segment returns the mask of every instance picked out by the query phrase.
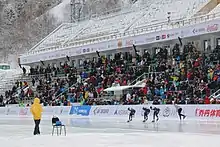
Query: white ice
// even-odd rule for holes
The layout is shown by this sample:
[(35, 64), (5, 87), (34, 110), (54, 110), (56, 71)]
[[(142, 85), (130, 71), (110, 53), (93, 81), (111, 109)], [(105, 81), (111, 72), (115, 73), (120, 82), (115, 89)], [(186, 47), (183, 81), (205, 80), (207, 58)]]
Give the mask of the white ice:
[(139, 119), (136, 119), (132, 122), (127, 124), (125, 118), (107, 118), (103, 119), (93, 118), (71, 118), (65, 117), (61, 118), (67, 127), (67, 136), (52, 136), (51, 133), (52, 129), (51, 124), (51, 118), (47, 117), (43, 118), (41, 124), (41, 136), (32, 136), (33, 126), (32, 118), (28, 117), (12, 118), (14, 117), (0, 117), (0, 143), (1, 147), (75, 147), (219, 147), (218, 139), (220, 138), (220, 127), (219, 122), (212, 122), (188, 120), (180, 123), (178, 120), (162, 120), (154, 124), (150, 122), (144, 123)]

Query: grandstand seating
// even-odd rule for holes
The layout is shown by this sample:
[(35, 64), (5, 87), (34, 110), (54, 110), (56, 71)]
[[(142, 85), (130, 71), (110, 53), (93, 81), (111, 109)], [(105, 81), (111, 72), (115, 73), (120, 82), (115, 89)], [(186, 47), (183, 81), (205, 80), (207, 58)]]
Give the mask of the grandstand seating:
[(219, 4), (209, 13), (212, 14), (219, 13), (220, 11), (220, 4)]
[(202, 1), (194, 0), (181, 1), (173, 0), (166, 0), (168, 1), (160, 0), (156, 0), (149, 8), (143, 17), (138, 21), (130, 28), (135, 29), (136, 29), (140, 27), (146, 26), (146, 24), (152, 24), (167, 21), (168, 23), (168, 17), (170, 17), (170, 21), (174, 20), (179, 19), (179, 20), (187, 18), (190, 15), (194, 13), (195, 13), (196, 9), (197, 8), (207, 2), (209, 0), (200, 0)]
[[(93, 18), (74, 24), (63, 24), (54, 31), (38, 44), (29, 51), (29, 53), (36, 53), (59, 49), (71, 46), (79, 45), (80, 44), (75, 42), (83, 41), (85, 44), (84, 40), (103, 37), (108, 37), (112, 35), (116, 35), (120, 33), (124, 33), (124, 31), (131, 31), (142, 27), (160, 23), (161, 22), (167, 22), (169, 16), (171, 21), (176, 20), (193, 17), (199, 9), (206, 4), (210, 0), (166, 0), (168, 1), (160, 0), (155, 0), (153, 1), (149, 1), (143, 5), (141, 2), (141, 6), (137, 7), (131, 7), (130, 10), (123, 10), (123, 11), (99, 17)], [(168, 29), (169, 28), (163, 28)]]
[[(133, 29), (155, 23), (163, 22), (168, 20), (167, 17), (170, 16), (171, 20), (176, 19), (180, 19), (187, 18), (187, 16), (193, 13), (195, 13), (196, 9), (197, 8), (207, 2), (209, 0), (203, 0), (183, 1), (171, 0), (167, 1), (161, 0), (157, 0), (153, 2), (150, 2), (147, 4), (140, 10), (139, 9), (133, 12), (122, 13), (116, 14), (108, 14), (110, 15), (103, 17), (105, 18), (97, 18), (91, 21), (89, 27), (85, 29), (74, 39), (76, 40), (71, 40), (71, 42), (73, 42), (77, 40), (81, 40), (85, 39), (98, 37), (106, 35), (110, 35), (114, 33), (118, 33), (123, 32), (129, 28)], [(170, 12), (170, 15), (168, 15), (168, 12)]]
[(79, 40), (90, 38), (107, 35), (118, 33), (125, 29), (133, 22), (142, 15), (143, 15), (143, 12), (139, 11), (135, 12), (131, 12), (124, 14), (113, 15), (108, 17), (102, 18), (97, 18), (91, 21), (90, 26), (91, 27), (86, 28), (79, 36), (74, 39)]
[(11, 90), (12, 88), (15, 84), (15, 83), (18, 79), (20, 80), (23, 74), (18, 74), (20, 73), (15, 74), (10, 72), (3, 72), (5, 73), (1, 73), (0, 78), (1, 82), (0, 83), (0, 95), (4, 95), (6, 90)]
[[(178, 52), (175, 45), (173, 49), (173, 54), (165, 55), (167, 51), (162, 48), (161, 47), (159, 52), (154, 55), (144, 54), (139, 59), (139, 56), (133, 56), (133, 58), (136, 58), (136, 62), (132, 63), (132, 55), (130, 53), (126, 55), (120, 56), (124, 53), (119, 53), (116, 55), (114, 60), (110, 61), (105, 57), (99, 58), (98, 62), (92, 61), (87, 61), (83, 63), (84, 70), (74, 69), (67, 65), (60, 67), (66, 75), (62, 78), (53, 77), (51, 72), (58, 69), (54, 69), (48, 73), (45, 66), (43, 68), (44, 75), (33, 75), (34, 73), (22, 80), (29, 81), (28, 86), (32, 84), (30, 79), (35, 78), (38, 84), (36, 84), (38, 90), (33, 91), (35, 96), (39, 96), (45, 105), (51, 105), (56, 106), (64, 103), (66, 106), (68, 102), (79, 102), (85, 99), (85, 104), (89, 104), (92, 105), (94, 101), (97, 104), (138, 104), (143, 103), (143, 99), (154, 100), (158, 103), (162, 103), (171, 104), (173, 100), (179, 99), (178, 103), (185, 104), (185, 103), (196, 104), (220, 103), (219, 99), (208, 97), (214, 92), (214, 96), (219, 94), (220, 78), (220, 67), (218, 59), (220, 55), (220, 48), (217, 46), (215, 50), (210, 54), (205, 55), (189, 44), (184, 46), (183, 58), (179, 58)], [(145, 85), (144, 89), (133, 89), (131, 94), (133, 98), (129, 103), (122, 95), (119, 97), (120, 101), (115, 101), (114, 97), (107, 97), (108, 103), (102, 101), (107, 99), (102, 94), (103, 89), (117, 85), (125, 86), (128, 85), (134, 85), (138, 87)], [(34, 97), (20, 98), (19, 93), (17, 99), (26, 100), (28, 103)], [(80, 80), (77, 78), (80, 74)], [(189, 62), (186, 62), (186, 58)]]
[[(45, 66), (42, 71), (46, 73), (39, 77), (42, 81), (39, 87), (40, 91), (38, 95), (43, 100), (45, 105), (59, 105), (63, 103), (67, 104), (67, 101), (72, 102), (79, 102), (86, 98), (85, 104), (93, 104), (94, 100), (98, 104), (103, 104), (102, 100), (106, 100), (106, 98), (101, 91), (106, 88), (112, 87), (118, 85), (123, 86), (132, 85), (139, 87), (146, 86), (141, 90), (133, 89), (131, 95), (136, 95), (131, 102), (127, 102), (121, 94), (118, 99), (122, 100), (120, 102), (116, 101), (116, 104), (129, 104), (133, 103), (138, 104), (142, 103), (140, 101), (147, 97), (148, 100), (155, 100), (158, 105), (158, 99), (164, 103), (169, 104), (177, 98), (182, 99), (177, 103), (186, 104), (184, 103), (197, 104), (220, 103), (219, 99), (208, 97), (215, 91), (214, 95), (218, 94), (219, 85), (220, 79), (219, 75), (220, 67), (218, 59), (220, 55), (220, 47), (218, 46), (211, 52), (208, 54), (204, 54), (199, 51), (190, 43), (184, 46), (183, 54), (179, 56), (178, 45), (176, 44), (173, 48), (173, 53), (165, 54), (167, 53), (166, 49), (160, 48), (158, 53), (152, 55), (145, 53), (139, 58), (139, 56), (133, 56), (137, 60), (133, 62), (130, 52), (126, 55), (123, 53), (119, 53), (115, 55), (115, 59), (111, 61), (104, 57), (98, 59), (98, 61), (85, 61), (83, 64), (84, 70), (80, 69), (75, 69), (70, 66), (66, 65), (61, 66), (61, 67), (67, 76), (60, 80), (65, 82), (59, 82), (53, 79), (48, 81), (45, 75), (52, 75), (52, 73), (48, 73)], [(115, 97), (107, 97), (109, 103), (115, 102)], [(76, 79), (80, 74), (81, 80)], [(58, 70), (56, 68), (50, 67), (54, 70)], [(145, 95), (141, 92), (145, 91)], [(147, 90), (151, 93), (146, 93)], [(34, 71), (40, 70), (38, 68)]]
[[(146, 87), (151, 93), (152, 99), (164, 96), (166, 90), (166, 98), (174, 100), (174, 97), (170, 98), (169, 92), (177, 93), (174, 95), (185, 100), (187, 96), (198, 103), (199, 99), (203, 101), (204, 96), (209, 96), (211, 92), (208, 91), (213, 89), (212, 93), (217, 90), (215, 86), (208, 86), (217, 83), (219, 87), (218, 81), (219, 61), (212, 61), (214, 57), (207, 55), (207, 58), (204, 58), (202, 53), (197, 50), (189, 43), (186, 48), (188, 51), (183, 56), (193, 61), (188, 63), (178, 55), (172, 54), (163, 59), (164, 55), (162, 48), (159, 48), (160, 52), (156, 53), (158, 55), (148, 55), (151, 57), (142, 57), (136, 56), (134, 62), (124, 56), (111, 61), (104, 57), (99, 58), (98, 61), (83, 61), (83, 70), (74, 68), (68, 65), (56, 68), (52, 66), (50, 72), (45, 71), (45, 65), (41, 73), (36, 69), (37, 72), (32, 74), (43, 74), (36, 76), (38, 81), (40, 77), (43, 82), (37, 86), (42, 88), (39, 93), (35, 93), (35, 95), (40, 94), (41, 98), (48, 104), (50, 104), (59, 101), (67, 101), (68, 98), (74, 97), (78, 103), (84, 97), (89, 98), (88, 93), (99, 93), (99, 88), (103, 89), (115, 85), (136, 85), (150, 84)], [(76, 45), (75, 43), (80, 41), (85, 42), (85, 40), (114, 35), (121, 34), (137, 29), (162, 22), (169, 26), (169, 22), (168, 17), (170, 17), (170, 21), (177, 20), (177, 21), (192, 17), (200, 9), (209, 1), (207, 0), (151, 0), (139, 8), (132, 7), (131, 10), (126, 10), (100, 17), (94, 17), (88, 20), (83, 21), (76, 24), (63, 24), (38, 44), (32, 48), (31, 52), (44, 52), (44, 51), (60, 49), (66, 47)], [(54, 78), (48, 83), (48, 76), (54, 75), (51, 71), (56, 72), (61, 71), (65, 74), (63, 78), (59, 78), (59, 82)], [(203, 68), (205, 61), (207, 65), (216, 75), (208, 80), (204, 76), (211, 74), (209, 70)], [(189, 87), (194, 84), (195, 86), (192, 95), (188, 95), (186, 87)], [(162, 88), (163, 95), (154, 93), (154, 88), (158, 90)], [(212, 14), (219, 11), (220, 6), (219, 6), (209, 13)], [(69, 80), (69, 74), (73, 74), (74, 80)], [(28, 77), (25, 81), (31, 82), (32, 77)], [(185, 83), (186, 85), (183, 91), (181, 84)], [(216, 54), (215, 57), (219, 58), (220, 54)], [(199, 68), (191, 68), (194, 66), (201, 67)], [(80, 76), (80, 81), (75, 77)], [(139, 92), (135, 91), (137, 95), (140, 96)], [(192, 78), (188, 81), (188, 76)], [(199, 84), (195, 84), (197, 79)], [(132, 55), (128, 55), (129, 58), (133, 56)], [(171, 61), (175, 61), (175, 63), (171, 63)], [(191, 72), (195, 69), (195, 73)], [(190, 75), (195, 74), (194, 77)], [(98, 98), (97, 96), (91, 98)], [(202, 89), (204, 94), (201, 93)], [(181, 70), (181, 76), (179, 74)], [(47, 91), (53, 91), (50, 93)], [(194, 95), (197, 95), (195, 99)]]
[(67, 23), (63, 24), (59, 27), (43, 40), (37, 45), (30, 50), (31, 51), (44, 51), (48, 49), (55, 49), (60, 47), (65, 41), (73, 36), (83, 28), (87, 22), (80, 22), (80, 24), (74, 23), (75, 24), (69, 23)]

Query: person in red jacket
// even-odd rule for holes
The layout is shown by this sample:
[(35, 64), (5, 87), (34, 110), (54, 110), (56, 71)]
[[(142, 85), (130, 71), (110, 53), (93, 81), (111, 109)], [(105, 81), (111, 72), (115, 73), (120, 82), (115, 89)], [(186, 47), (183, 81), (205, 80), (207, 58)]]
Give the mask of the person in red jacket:
[(210, 100), (208, 96), (206, 96), (204, 102), (206, 104), (210, 104)]

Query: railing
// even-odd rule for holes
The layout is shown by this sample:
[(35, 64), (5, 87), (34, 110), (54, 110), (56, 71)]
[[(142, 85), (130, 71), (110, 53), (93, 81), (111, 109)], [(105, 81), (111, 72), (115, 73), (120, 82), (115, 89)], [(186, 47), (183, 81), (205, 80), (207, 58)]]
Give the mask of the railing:
[(210, 98), (220, 98), (220, 89), (218, 90), (211, 95)]
[(160, 74), (165, 72), (147, 72), (149, 73), (144, 73), (133, 81), (128, 85), (134, 85), (138, 82), (151, 77), (151, 75), (156, 74)]
[(65, 25), (67, 24), (64, 24), (66, 23), (62, 24), (59, 26), (46, 37), (43, 39), (33, 47), (28, 51), (31, 52), (32, 51), (42, 43), (56, 32)]
[(140, 81), (141, 78), (146, 78), (147, 73), (144, 73), (138, 77), (133, 81), (129, 84), (129, 86), (132, 85), (136, 84), (139, 80)]
[(91, 38), (83, 40), (81, 40), (69, 43), (63, 44), (63, 46), (59, 46), (45, 49), (37, 51), (28, 52), (26, 55), (31, 55), (36, 54), (42, 52), (42, 53), (45, 52), (63, 49), (70, 47), (76, 47), (85, 45), (90, 44), (117, 39), (130, 36), (134, 36), (146, 33), (155, 32), (168, 29), (181, 28), (179, 27), (187, 26), (200, 23), (209, 21), (215, 19), (220, 18), (220, 13), (215, 13), (217, 14), (211, 14), (199, 16), (188, 19), (180, 20), (182, 19), (178, 19), (171, 21), (168, 25), (168, 22), (166, 21), (158, 22), (148, 25), (137, 27), (131, 30), (127, 30), (127, 31), (121, 33), (121, 32), (110, 34), (104, 36)]

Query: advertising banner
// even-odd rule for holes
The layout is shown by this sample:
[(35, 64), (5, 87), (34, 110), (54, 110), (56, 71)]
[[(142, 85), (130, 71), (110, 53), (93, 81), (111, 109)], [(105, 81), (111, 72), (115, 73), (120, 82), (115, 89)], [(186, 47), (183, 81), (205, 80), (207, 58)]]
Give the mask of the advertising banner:
[(63, 111), (63, 107), (61, 106), (57, 107), (57, 105), (54, 109), (53, 113), (56, 115), (61, 115)]
[(71, 108), (71, 106), (56, 106), (54, 107), (53, 108), (53, 114), (55, 115), (59, 115), (57, 116), (62, 115), (69, 115), (69, 112)]
[(72, 106), (69, 114), (71, 115), (75, 115), (88, 116), (90, 115), (90, 112), (91, 106)]
[(205, 105), (203, 106), (199, 106), (198, 108), (198, 106), (194, 108), (194, 117), (202, 119), (220, 119), (220, 105)]
[(19, 115), (22, 116), (27, 116), (29, 114), (30, 110), (28, 107), (21, 107), (19, 111)]
[(136, 111), (135, 116), (141, 116), (142, 114), (142, 109), (143, 105), (120, 105), (116, 106), (114, 110), (114, 114), (113, 115), (117, 117), (117, 116), (121, 117), (119, 116), (128, 116), (129, 114), (128, 108), (131, 108), (135, 110)]
[(8, 115), (18, 115), (19, 113), (19, 109), (20, 111), (19, 107), (9, 107), (5, 109), (7, 110), (6, 111), (5, 114)]
[(60, 115), (69, 115), (71, 108), (71, 106), (63, 106), (65, 107), (61, 107), (60, 111)]
[(90, 113), (91, 116), (112, 116), (114, 112), (116, 106), (110, 106), (106, 105), (108, 106), (92, 106)]
[[(42, 115), (45, 116), (49, 116), (56, 115), (60, 116), (65, 115), (88, 116), (95, 117), (104, 117), (102, 118), (109, 117), (128, 117), (129, 113), (128, 108), (132, 108), (136, 111), (135, 116), (136, 117), (142, 118), (144, 113), (143, 108), (144, 107), (149, 109), (151, 105), (104, 105), (102, 106), (71, 106), (63, 107), (65, 106), (51, 107), (52, 106), (47, 107), (43, 107), (43, 111)], [(187, 119), (206, 120), (220, 120), (220, 105), (179, 105), (182, 109), (182, 114), (186, 115)], [(164, 120), (175, 119), (179, 119), (177, 112), (177, 111), (174, 105), (155, 105), (152, 107), (156, 107), (160, 109), (159, 116), (160, 119), (166, 119)], [(29, 107), (20, 108), (18, 107), (3, 107), (5, 108), (0, 108), (0, 115), (3, 116), (31, 116), (30, 109)], [(148, 117), (152, 117), (153, 113), (152, 109)]]
[(198, 117), (220, 117), (220, 109), (196, 109), (195, 112), (195, 116)]
[(43, 110), (42, 115), (49, 115), (50, 116), (55, 114), (55, 109), (58, 107), (48, 106), (47, 107), (43, 107)]
[(0, 115), (5, 115), (6, 113), (7, 108), (6, 110), (5, 107), (0, 107)]

